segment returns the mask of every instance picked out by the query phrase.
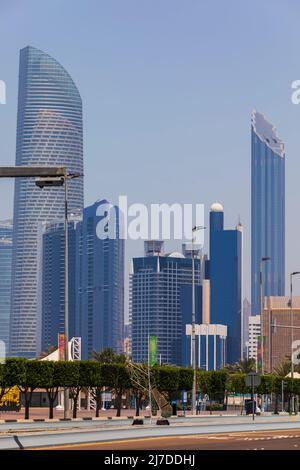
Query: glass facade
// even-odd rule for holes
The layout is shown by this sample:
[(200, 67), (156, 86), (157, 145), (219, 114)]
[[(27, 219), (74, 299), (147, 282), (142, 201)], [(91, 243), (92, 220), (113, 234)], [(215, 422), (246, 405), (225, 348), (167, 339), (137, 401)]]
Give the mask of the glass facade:
[[(44, 52), (30, 46), (21, 50), (20, 55), (16, 156), (16, 165), (65, 165), (70, 172), (83, 172), (82, 102), (78, 91), (71, 77), (57, 61)], [(37, 339), (40, 307), (38, 301), (41, 284), (40, 264), (42, 253), (40, 244), (41, 238), (41, 223), (63, 217), (64, 213), (64, 189), (59, 187), (40, 190), (36, 186), (33, 178), (21, 178), (15, 180), (12, 283), (10, 338), (10, 352), (12, 356), (34, 357), (37, 352)], [(69, 212), (83, 208), (83, 177), (70, 181), (68, 186)]]
[(9, 328), (10, 316), (11, 294), (11, 274), (12, 252), (12, 231), (13, 229), (11, 221), (0, 222), (0, 340), (4, 342), (6, 347), (6, 351), (8, 354), (9, 346)]
[(120, 239), (120, 221), (119, 210), (116, 206), (112, 206), (108, 201), (102, 200), (84, 209), (83, 220), (79, 227), (80, 232), (79, 237), (78, 261), (79, 277), (79, 293), (77, 318), (79, 334), (82, 338), (82, 357), (87, 360), (93, 351), (100, 352), (107, 346), (120, 353), (124, 351), (124, 239)]
[(252, 114), (251, 139), (252, 158), (251, 169), (251, 298), (252, 314), (260, 314), (260, 258), (268, 257), (272, 258), (263, 264), (263, 296), (283, 296), (285, 289), (285, 161), (284, 144), (277, 135), (276, 130), (262, 115), (255, 110)]
[[(157, 336), (157, 354), (158, 360), (165, 364), (181, 365), (184, 359), (184, 346), (182, 342), (184, 333), (183, 322), (191, 321), (191, 309), (183, 315), (184, 299), (184, 292), (182, 288), (186, 285), (191, 287), (192, 279), (192, 258), (186, 258), (179, 253), (172, 253), (168, 255), (147, 256), (133, 259), (133, 271), (130, 276), (130, 319), (132, 331), (132, 355), (133, 361), (139, 363), (148, 361), (148, 335)], [(195, 259), (195, 284), (199, 285), (201, 281), (201, 264), (199, 259)], [(189, 306), (188, 301), (184, 306)]]
[(242, 335), (241, 327), (242, 307), (242, 227), (239, 225), (236, 230), (224, 230), (223, 225), (223, 211), (219, 210), (214, 210), (213, 204), (210, 214), (210, 252), (209, 271), (211, 291), (211, 324), (227, 325), (226, 357), (228, 363), (234, 363), (240, 360), (242, 353), (241, 349)]
[[(64, 333), (65, 301), (65, 237), (64, 220), (46, 223), (43, 232), (43, 258), (42, 262), (43, 266), (42, 291), (42, 311), (41, 334), (41, 351), (45, 352), (52, 346), (57, 346), (58, 342), (58, 333)], [(78, 273), (77, 267), (78, 233), (77, 227), (81, 219), (69, 218), (68, 227), (68, 242), (69, 248), (68, 252), (69, 270), (69, 339), (75, 336), (76, 319), (75, 314), (76, 310)]]

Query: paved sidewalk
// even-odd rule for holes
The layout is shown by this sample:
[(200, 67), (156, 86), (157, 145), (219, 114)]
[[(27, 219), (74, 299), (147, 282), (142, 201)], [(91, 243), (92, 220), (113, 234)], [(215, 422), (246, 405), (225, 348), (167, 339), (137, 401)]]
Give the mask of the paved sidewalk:
[[(30, 410), (30, 419), (47, 419), (49, 416), (49, 411), (47, 407), (43, 408), (31, 407)], [(0, 411), (0, 420), (13, 419), (24, 419), (24, 407), (18, 412), (6, 412)], [(204, 411), (199, 414), (198, 417), (211, 415), (215, 416), (240, 415), (239, 410), (229, 410), (227, 411), (215, 411), (211, 413), (208, 411)], [(91, 411), (83, 409), (77, 411), (77, 417), (95, 417), (95, 411)], [(100, 410), (100, 417), (116, 417), (116, 409), (111, 409), (109, 410)], [(135, 409), (122, 409), (121, 416), (127, 418), (127, 416), (135, 416)], [(63, 410), (54, 409), (54, 418), (58, 419), (63, 417)], [(140, 417), (149, 416), (149, 410), (140, 410)], [(178, 411), (178, 415), (182, 415), (182, 411)], [(188, 417), (191, 413), (189, 410), (187, 414)]]

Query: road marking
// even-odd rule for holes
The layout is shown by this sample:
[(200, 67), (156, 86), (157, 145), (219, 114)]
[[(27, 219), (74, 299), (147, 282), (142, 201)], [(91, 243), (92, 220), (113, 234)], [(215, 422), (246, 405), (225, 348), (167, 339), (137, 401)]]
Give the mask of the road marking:
[[(233, 438), (245, 436), (245, 434), (257, 433), (261, 434), (282, 432), (282, 430), (254, 430), (256, 431), (233, 432), (229, 433), (201, 434), (179, 435), (174, 435), (151, 437), (135, 438), (119, 439), (115, 439), (107, 441), (88, 442), (75, 444), (50, 445), (46, 447), (35, 447), (30, 449), (37, 450), (50, 449), (60, 449), (76, 447), (97, 446), (113, 445), (118, 444), (137, 442), (162, 440), (175, 439), (197, 439), (202, 440), (217, 439), (226, 441), (231, 437)], [(239, 440), (250, 440), (248, 441), (257, 440), (276, 439), (287, 438), (291, 438), (294, 436), (281, 435), (277, 436), (269, 437), (250, 438), (246, 437)], [(258, 450), (256, 448), (252, 450)]]

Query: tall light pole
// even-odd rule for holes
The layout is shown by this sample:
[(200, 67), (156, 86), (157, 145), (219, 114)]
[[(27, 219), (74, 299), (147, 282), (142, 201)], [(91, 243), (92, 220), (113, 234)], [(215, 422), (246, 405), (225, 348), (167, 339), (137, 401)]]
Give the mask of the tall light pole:
[(194, 226), (192, 229), (192, 334), (191, 338), (192, 344), (192, 360), (193, 376), (192, 399), (192, 414), (195, 415), (196, 413), (196, 340), (195, 327), (196, 323), (195, 314), (195, 268), (194, 245), (194, 233), (199, 230), (203, 230), (207, 227), (201, 226)]
[[(65, 285), (64, 308), (64, 357), (65, 361), (69, 361), (69, 350), (68, 346), (69, 338), (69, 256), (68, 249), (69, 251), (68, 236), (68, 180), (69, 180), (83, 176), (79, 173), (70, 173), (68, 174), (66, 169), (64, 169), (64, 176), (59, 178), (55, 177), (50, 178), (46, 177), (39, 178), (35, 181), (37, 186), (42, 189), (46, 187), (55, 187), (64, 185), (64, 226), (65, 248)], [(69, 419), (69, 389), (65, 387), (64, 390), (64, 419)]]
[(264, 374), (264, 345), (263, 326), (263, 315), (264, 305), (263, 284), (263, 263), (271, 259), (270, 257), (261, 257), (260, 260), (260, 300), (261, 320), (261, 373)]
[[(290, 310), (291, 330), (291, 378), (293, 382), (294, 376), (294, 372), (293, 353), (293, 344), (294, 336), (293, 332), (294, 328), (293, 313), (293, 286), (292, 282), (293, 280), (293, 276), (298, 275), (300, 274), (300, 272), (294, 272), (290, 273), (290, 303), (289, 301), (290, 306)], [(294, 405), (295, 403), (294, 398), (294, 394), (292, 394), (291, 409), (292, 414), (294, 414), (295, 410), (295, 406)], [(293, 387), (293, 383), (292, 381), (292, 385)]]
[[(84, 175), (77, 173), (72, 173), (68, 174), (66, 168), (63, 166), (17, 166), (13, 167), (0, 167), (0, 178), (37, 178), (35, 182), (38, 187), (42, 189), (45, 187), (58, 187), (65, 184), (65, 213), (64, 217), (65, 221), (65, 359), (68, 360), (68, 205), (67, 180), (79, 177)], [(68, 390), (65, 391), (64, 414), (64, 418), (68, 418)]]

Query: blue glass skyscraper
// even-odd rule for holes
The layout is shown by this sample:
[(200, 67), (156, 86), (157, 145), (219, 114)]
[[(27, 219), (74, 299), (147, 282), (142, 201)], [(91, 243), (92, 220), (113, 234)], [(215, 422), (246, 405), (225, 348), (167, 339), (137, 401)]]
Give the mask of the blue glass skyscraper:
[[(157, 352), (158, 358), (162, 363), (180, 365), (186, 360), (185, 349), (183, 342), (185, 335), (184, 323), (191, 323), (191, 304), (187, 297), (191, 297), (192, 273), (192, 259), (186, 257), (182, 254), (175, 252), (163, 255), (162, 242), (159, 250), (157, 245), (153, 251), (148, 247), (153, 245), (153, 241), (147, 241), (145, 245), (145, 257), (133, 258), (132, 272), (130, 278), (130, 319), (132, 331), (132, 357), (134, 362), (142, 363), (148, 361), (148, 336), (153, 335), (157, 337)], [(196, 309), (196, 320), (200, 321), (199, 303), (200, 305), (199, 287), (201, 280), (201, 263), (198, 257), (195, 261)]]
[(9, 338), (10, 307), (11, 303), (11, 275), (12, 253), (12, 221), (4, 221), (0, 223), (0, 340), (5, 343), (6, 351), (8, 354)]
[[(42, 262), (42, 316), (40, 336), (41, 336), (41, 345), (40, 350), (46, 352), (52, 346), (57, 346), (58, 342), (58, 333), (64, 333), (65, 301), (64, 295), (65, 283), (65, 267), (64, 263), (65, 255), (65, 236), (64, 219), (46, 223), (43, 231)], [(81, 221), (80, 217), (73, 216), (69, 218), (68, 226), (69, 264), (69, 340), (73, 337), (77, 335), (76, 326), (76, 316), (78, 285), (78, 245), (78, 225)]]
[(108, 346), (118, 353), (123, 352), (124, 330), (124, 241), (121, 237), (121, 221), (118, 207), (110, 205), (107, 200), (101, 200), (84, 209), (83, 220), (79, 227), (79, 247), (78, 251), (79, 261), (79, 295), (77, 311), (77, 319), (79, 327), (79, 335), (82, 339), (82, 357), (87, 360), (93, 351), (100, 352)]
[(210, 250), (209, 273), (211, 292), (211, 323), (225, 325), (228, 327), (227, 336), (227, 362), (232, 363), (237, 362), (242, 356), (242, 324), (242, 232), (242, 226), (239, 224), (235, 230), (224, 230), (224, 214), (222, 205), (218, 203), (214, 203), (211, 208), (210, 213)]
[(251, 133), (251, 151), (252, 157), (251, 170), (251, 298), (252, 314), (260, 314), (260, 261), (262, 257), (270, 257), (270, 260), (264, 263), (263, 282), (263, 296), (283, 296), (285, 292), (285, 159), (284, 144), (278, 136), (275, 128), (266, 119), (263, 115), (254, 110), (252, 114)]
[[(30, 46), (21, 50), (20, 55), (16, 156), (16, 165), (54, 166), (63, 165), (71, 172), (83, 172), (82, 102), (78, 91), (71, 77), (57, 61), (44, 52)], [(64, 188), (55, 188), (41, 190), (35, 186), (34, 178), (23, 178), (15, 180), (13, 249), (12, 270), (12, 297), (10, 331), (10, 354), (14, 356), (35, 357), (37, 350), (37, 326), (39, 322), (38, 294), (39, 288), (41, 251), (39, 245), (41, 222), (64, 217)], [(70, 180), (68, 195), (70, 212), (83, 208), (83, 178)]]

